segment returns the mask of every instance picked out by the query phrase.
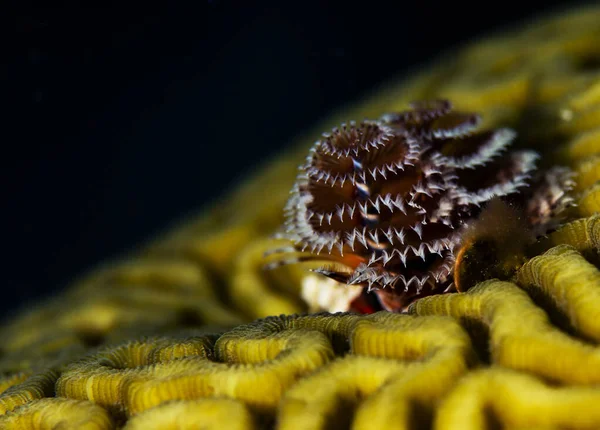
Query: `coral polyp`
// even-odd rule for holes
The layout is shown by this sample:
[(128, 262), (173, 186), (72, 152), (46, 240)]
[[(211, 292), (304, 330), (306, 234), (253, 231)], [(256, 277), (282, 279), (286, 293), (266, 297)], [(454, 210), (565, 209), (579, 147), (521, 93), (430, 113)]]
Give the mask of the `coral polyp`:
[(380, 120), (345, 124), (325, 134), (314, 145), (300, 171), (285, 210), (286, 218), (284, 237), (293, 241), (294, 245), (282, 262), (321, 260), (328, 263), (315, 271), (349, 285), (361, 285), (377, 295), (379, 306), (390, 311), (401, 311), (416, 298), (455, 289), (452, 276), (458, 249), (471, 243), (482, 228), (477, 222), (481, 213), (494, 207), (488, 203), (499, 199), (526, 219), (523, 229), (534, 237), (547, 232), (569, 201), (565, 191), (571, 187), (569, 172), (556, 168), (535, 179), (537, 153), (530, 150), (508, 150), (517, 134), (509, 128), (478, 130), (480, 119), (479, 115), (453, 111), (449, 100), (413, 103), (411, 110), (384, 115)]

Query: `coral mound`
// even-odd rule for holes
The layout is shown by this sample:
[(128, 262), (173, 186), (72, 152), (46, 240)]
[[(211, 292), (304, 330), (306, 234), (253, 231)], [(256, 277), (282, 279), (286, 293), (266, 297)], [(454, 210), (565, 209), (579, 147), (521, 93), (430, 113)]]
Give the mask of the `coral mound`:
[[(409, 81), (394, 84), (317, 127), (321, 131), (350, 118), (380, 118), (384, 113), (405, 111), (412, 100), (451, 100), (458, 111), (481, 113), (483, 130), (512, 129), (516, 134), (510, 151), (536, 151), (541, 170), (563, 165), (574, 171), (572, 196), (576, 205), (564, 208), (564, 218), (526, 248), (520, 257), (497, 264), (477, 243), (461, 254), (463, 270), (452, 275), (466, 285), (460, 292), (423, 297), (410, 303), (405, 314), (378, 312), (369, 315), (318, 312), (335, 304), (336, 309), (347, 311), (357, 295), (293, 264), (265, 272), (265, 252), (291, 245), (285, 240), (271, 237), (284, 220), (282, 211), (314, 132), (297, 143), (297, 150), (268, 165), (220, 204), (157, 238), (126, 260), (105, 265), (73, 283), (65, 292), (6, 321), (0, 328), (0, 429), (72, 429), (265, 428), (297, 429), (353, 428), (424, 429), (543, 428), (600, 429), (600, 121), (600, 8), (593, 7), (543, 19), (525, 28), (475, 43)], [(552, 210), (552, 181), (540, 195), (550, 205), (536, 214)], [(496, 255), (509, 254), (510, 241), (496, 241)]]

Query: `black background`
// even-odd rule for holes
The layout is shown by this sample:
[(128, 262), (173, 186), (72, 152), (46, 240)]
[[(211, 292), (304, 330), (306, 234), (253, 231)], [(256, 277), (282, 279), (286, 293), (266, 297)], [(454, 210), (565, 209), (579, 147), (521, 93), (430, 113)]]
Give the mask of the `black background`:
[(100, 261), (126, 251), (185, 214), (194, 211), (232, 185), (256, 163), (281, 150), (292, 136), (343, 104), (359, 98), (380, 83), (455, 46), (517, 22), (525, 22), (558, 6), (547, 1), (466, 3), (460, 2), (331, 2), (199, 1), (156, 8), (118, 5), (93, 8), (70, 2), (40, 8), (20, 1), (3, 13), (8, 34), (4, 36), (0, 99), (2, 104), (1, 140), (2, 246), (5, 250), (1, 266), (2, 310), (10, 310), (51, 294), (74, 277)]

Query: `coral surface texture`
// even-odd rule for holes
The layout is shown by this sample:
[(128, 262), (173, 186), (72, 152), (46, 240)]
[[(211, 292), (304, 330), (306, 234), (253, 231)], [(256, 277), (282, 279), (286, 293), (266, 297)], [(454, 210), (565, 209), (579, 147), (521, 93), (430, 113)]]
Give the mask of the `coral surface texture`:
[[(600, 429), (600, 7), (589, 7), (551, 16), (472, 44), (397, 82), (385, 86), (362, 102), (342, 110), (291, 145), (286, 154), (273, 160), (215, 205), (140, 247), (128, 258), (104, 264), (74, 282), (63, 292), (6, 320), (0, 328), (0, 429), (332, 429)], [(310, 153), (311, 144), (326, 130), (349, 121), (378, 121), (381, 136), (397, 122), (392, 114), (410, 110), (410, 102), (447, 99), (455, 112), (477, 112), (477, 143), (484, 146), (477, 157), (533, 161), (540, 172), (563, 172), (530, 193), (529, 226), (544, 226), (526, 241), (518, 235), (523, 224), (510, 208), (483, 209), (503, 188), (468, 194), (464, 212), (444, 212), (444, 198), (435, 198), (436, 213), (427, 212), (426, 196), (418, 210), (427, 215), (406, 240), (420, 240), (422, 234), (437, 238), (429, 248), (388, 246), (389, 254), (376, 254), (377, 237), (355, 236), (374, 261), (396, 258), (392, 272), (327, 270), (309, 258), (298, 264), (268, 264), (285, 254), (276, 250), (294, 249), (281, 229), (290, 192), (298, 180), (298, 165), (328, 181), (317, 169), (331, 153), (327, 146)], [(525, 189), (525, 179), (537, 180), (525, 167), (522, 184), (515, 168), (491, 170), (474, 158), (452, 156), (462, 151), (458, 126), (472, 122), (454, 119), (449, 153), (430, 154), (427, 160), (493, 178), (492, 183)], [(415, 272), (414, 294), (380, 296), (381, 306), (369, 309), (369, 300), (378, 295), (352, 283), (384, 288), (390, 278), (407, 291), (412, 282), (399, 275), (407, 257)], [(311, 192), (326, 206), (328, 190), (305, 179), (300, 185), (290, 211), (314, 207)], [(431, 225), (437, 220), (463, 225), (461, 219), (473, 220), (475, 235), (451, 243)], [(384, 182), (385, 169), (370, 173), (377, 182), (368, 191), (366, 175), (353, 180), (365, 195)], [(367, 267), (369, 260), (351, 262), (341, 241), (335, 258), (354, 269)], [(476, 178), (454, 180), (454, 170), (428, 185), (431, 192), (444, 179), (451, 184), (476, 183)], [(437, 171), (416, 159), (399, 167), (436, 175)], [(389, 204), (390, 216), (404, 217), (400, 204), (381, 193), (381, 205)], [(356, 170), (376, 158), (356, 160), (346, 151), (346, 165)], [(405, 154), (413, 149), (406, 134), (395, 148)], [(360, 213), (363, 223), (386, 215), (365, 210)], [(395, 217), (389, 235), (405, 239)], [(303, 238), (317, 252), (329, 243)], [(416, 175), (410, 184), (396, 183), (395, 188), (421, 186)], [(294, 224), (294, 234), (302, 235), (308, 226)], [(340, 176), (330, 182), (343, 189)], [(340, 213), (339, 222), (354, 222)], [(414, 119), (406, 116), (400, 122), (404, 126)], [(560, 220), (548, 216), (560, 209)], [(387, 153), (375, 153), (384, 162)]]

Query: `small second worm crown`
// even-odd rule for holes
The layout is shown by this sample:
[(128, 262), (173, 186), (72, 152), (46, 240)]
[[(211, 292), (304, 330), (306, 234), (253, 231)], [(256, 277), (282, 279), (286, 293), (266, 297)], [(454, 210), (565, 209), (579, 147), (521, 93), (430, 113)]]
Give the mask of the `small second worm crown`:
[(538, 155), (529, 150), (507, 151), (516, 133), (506, 128), (476, 132), (479, 121), (478, 115), (455, 112), (447, 100), (414, 104), (411, 111), (387, 115), (377, 121), (351, 122), (333, 130), (314, 144), (300, 172), (285, 210), (286, 220), (284, 237), (293, 240), (295, 256), (287, 261), (322, 260), (329, 263), (317, 271), (340, 282), (365, 286), (370, 290), (385, 290), (384, 309), (397, 310), (416, 298), (449, 289), (455, 258), (455, 251), (469, 222), (475, 219), (488, 201), (518, 193), (528, 186)]

